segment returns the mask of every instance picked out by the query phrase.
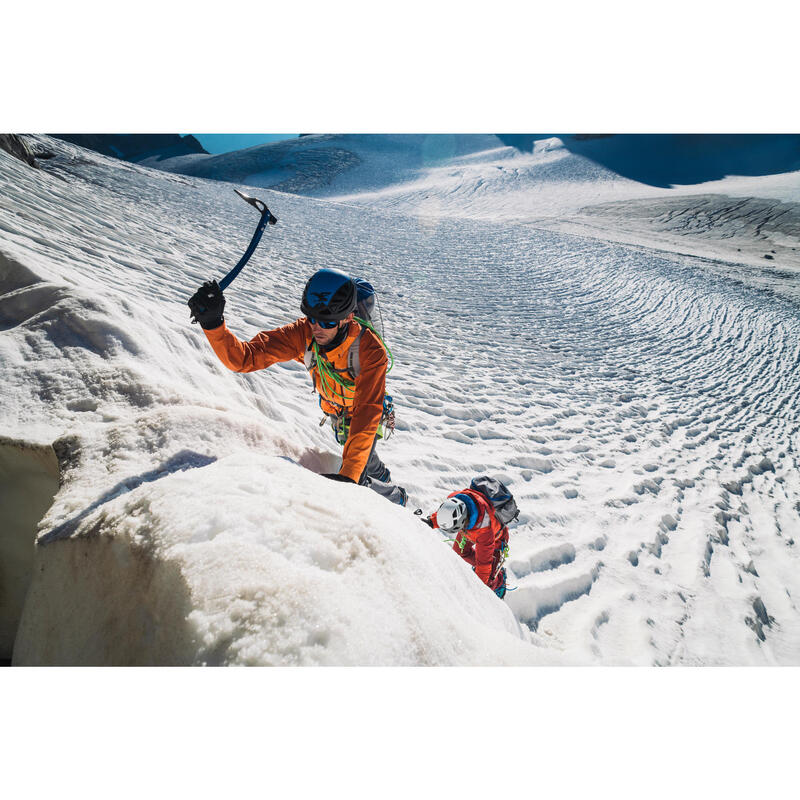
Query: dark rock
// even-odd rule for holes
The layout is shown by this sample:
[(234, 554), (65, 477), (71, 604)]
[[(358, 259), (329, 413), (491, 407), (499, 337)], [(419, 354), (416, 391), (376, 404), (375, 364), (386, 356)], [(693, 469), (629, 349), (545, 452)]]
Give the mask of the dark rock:
[(37, 157), (42, 158), (50, 157), (52, 154), (45, 152), (28, 141), (24, 135), (14, 134), (0, 134), (0, 148), (33, 167), (38, 167), (36, 160)]
[(766, 639), (761, 622), (749, 616), (746, 616), (744, 621), (746, 625), (753, 630), (760, 641), (765, 641)]
[(759, 621), (763, 625), (770, 627), (774, 620), (774, 618), (768, 614), (762, 599), (760, 597), (756, 597), (752, 604), (755, 613)]

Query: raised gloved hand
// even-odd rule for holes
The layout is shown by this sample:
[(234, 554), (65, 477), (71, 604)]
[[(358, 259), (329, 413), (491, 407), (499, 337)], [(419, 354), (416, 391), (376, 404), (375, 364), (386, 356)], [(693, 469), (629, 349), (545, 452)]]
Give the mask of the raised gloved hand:
[(352, 479), (345, 475), (337, 473), (329, 473), (327, 474), (322, 474), (322, 476), (332, 480), (341, 482), (356, 483)]
[(203, 329), (207, 330), (217, 328), (223, 324), (223, 315), (225, 304), (225, 298), (216, 280), (205, 282), (189, 300), (188, 304), (193, 320), (199, 323)]

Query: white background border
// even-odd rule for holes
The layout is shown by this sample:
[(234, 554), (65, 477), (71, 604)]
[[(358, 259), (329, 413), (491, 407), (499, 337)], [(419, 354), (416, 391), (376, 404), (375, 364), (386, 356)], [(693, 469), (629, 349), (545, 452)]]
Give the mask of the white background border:
[[(443, 2), (290, 4), (229, 2), (215, 6), (144, 1), (135, 4), (98, 2), (15, 4), (3, 11), (1, 132), (798, 132), (796, 27), (785, 18), (784, 4), (673, 2), (648, 9), (636, 2), (542, 4)], [(0, 745), (9, 797), (45, 795), (92, 797), (266, 797), (559, 798), (588, 794), (620, 798), (776, 797), (795, 789), (798, 669), (288, 669), (276, 670), (112, 669), (9, 669), (0, 670)]]

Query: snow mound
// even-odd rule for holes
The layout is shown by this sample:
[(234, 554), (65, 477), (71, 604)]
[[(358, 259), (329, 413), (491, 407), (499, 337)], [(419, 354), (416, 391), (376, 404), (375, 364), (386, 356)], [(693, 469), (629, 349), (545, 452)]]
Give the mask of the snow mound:
[(16, 664), (152, 664), (361, 665), (511, 664), (534, 663), (535, 655), (527, 635), (506, 606), (477, 583), (470, 569), (449, 552), (449, 547), (404, 509), (393, 507), (364, 487), (337, 485), (282, 458), (243, 453), (194, 468), (171, 472), (106, 501), (71, 525), (43, 536), (40, 560), (18, 636), (14, 659)]

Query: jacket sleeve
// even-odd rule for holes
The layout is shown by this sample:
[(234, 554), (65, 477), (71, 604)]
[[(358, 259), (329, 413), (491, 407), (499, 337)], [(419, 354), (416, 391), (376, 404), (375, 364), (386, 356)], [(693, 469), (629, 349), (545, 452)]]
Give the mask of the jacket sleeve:
[(490, 527), (481, 531), (478, 535), (476, 540), (475, 555), (475, 571), (477, 575), (484, 583), (488, 585), (491, 575), (491, 571), (495, 547), (494, 535)]
[(220, 327), (205, 331), (206, 336), (215, 352), (224, 365), (233, 371), (244, 373), (266, 368), (276, 363), (302, 359), (306, 348), (306, 328), (308, 324), (305, 320), (298, 320), (294, 323), (269, 331), (263, 331), (247, 342), (241, 341), (229, 330), (224, 322)]
[(385, 352), (375, 336), (366, 334), (361, 337), (359, 354), (360, 362), (360, 371), (355, 381), (354, 401), (349, 434), (344, 446), (340, 473), (358, 483), (365, 468), (371, 452), (383, 410), (387, 359)]

